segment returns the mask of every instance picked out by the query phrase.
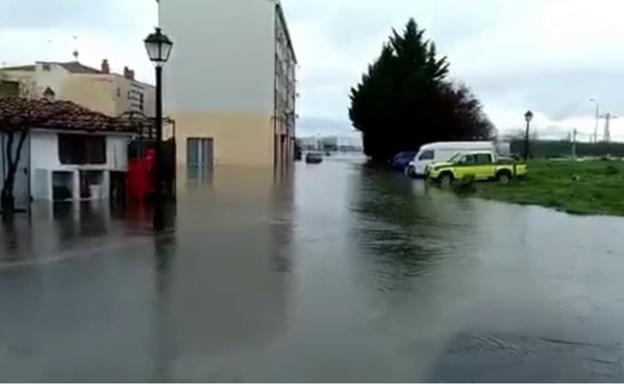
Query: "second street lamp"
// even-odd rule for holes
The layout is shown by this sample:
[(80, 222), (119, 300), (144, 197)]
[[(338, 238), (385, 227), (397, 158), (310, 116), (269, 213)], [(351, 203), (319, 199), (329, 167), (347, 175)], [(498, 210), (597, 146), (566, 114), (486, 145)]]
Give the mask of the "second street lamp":
[(154, 227), (157, 229), (162, 229), (163, 225), (161, 205), (163, 196), (164, 185), (163, 168), (162, 123), (162, 68), (169, 58), (173, 45), (172, 41), (163, 33), (160, 28), (156, 28), (154, 33), (148, 35), (144, 42), (150, 60), (155, 64), (156, 82), (156, 94), (155, 117), (154, 123), (156, 130), (156, 174), (154, 180), (155, 204)]
[(524, 158), (525, 162), (528, 160), (529, 154), (529, 129), (530, 123), (533, 118), (533, 113), (529, 110), (524, 115), (526, 123), (525, 138)]

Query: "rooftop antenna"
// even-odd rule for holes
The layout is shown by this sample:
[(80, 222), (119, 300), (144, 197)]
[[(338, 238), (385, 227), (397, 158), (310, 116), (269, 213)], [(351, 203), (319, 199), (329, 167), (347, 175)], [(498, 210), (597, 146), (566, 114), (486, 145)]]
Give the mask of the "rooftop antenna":
[[(72, 52), (72, 56), (74, 57), (74, 61), (78, 62), (79, 60), (79, 52), (77, 48)], [(73, 41), (74, 39), (74, 44), (77, 45), (77, 35), (72, 35)]]

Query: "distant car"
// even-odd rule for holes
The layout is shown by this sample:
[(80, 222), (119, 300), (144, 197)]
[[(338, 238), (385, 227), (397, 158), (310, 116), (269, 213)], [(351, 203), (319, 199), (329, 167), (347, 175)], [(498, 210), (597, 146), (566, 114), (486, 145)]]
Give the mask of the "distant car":
[(404, 172), (409, 163), (414, 157), (417, 153), (414, 151), (407, 151), (405, 152), (400, 152), (393, 158), (392, 163), (392, 168), (397, 171)]
[(323, 161), (323, 157), (322, 153), (318, 152), (308, 152), (305, 157), (305, 162), (311, 164), (317, 164), (322, 162)]

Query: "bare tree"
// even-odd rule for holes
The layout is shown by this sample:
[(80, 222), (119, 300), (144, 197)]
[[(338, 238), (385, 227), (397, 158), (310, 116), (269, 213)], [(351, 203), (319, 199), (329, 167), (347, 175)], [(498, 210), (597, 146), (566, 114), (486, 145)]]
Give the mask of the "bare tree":
[[(33, 116), (32, 104), (25, 102), (22, 107), (15, 111), (14, 114), (19, 117), (3, 121), (0, 119), (0, 130), (5, 137), (2, 153), (6, 171), (0, 196), (0, 206), (4, 212), (13, 212), (15, 209), (15, 201), (14, 192), (16, 177), (23, 150), (24, 144), (28, 135), (29, 128), (39, 120)], [(38, 93), (38, 89), (34, 81), (27, 79), (13, 79), (4, 73), (0, 73), (0, 81), (16, 81), (18, 84), (18, 93), (16, 96), (21, 99), (30, 100), (36, 99), (42, 97)]]

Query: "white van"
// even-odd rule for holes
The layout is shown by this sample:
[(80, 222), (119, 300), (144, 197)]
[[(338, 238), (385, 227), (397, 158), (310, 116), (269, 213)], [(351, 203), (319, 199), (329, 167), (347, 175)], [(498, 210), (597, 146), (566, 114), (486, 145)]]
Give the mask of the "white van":
[(489, 150), (496, 151), (496, 143), (487, 141), (464, 141), (462, 142), (438, 142), (426, 144), (421, 147), (406, 169), (406, 171), (411, 177), (424, 176), (428, 166), (434, 163), (445, 162), (459, 152), (474, 150)]

